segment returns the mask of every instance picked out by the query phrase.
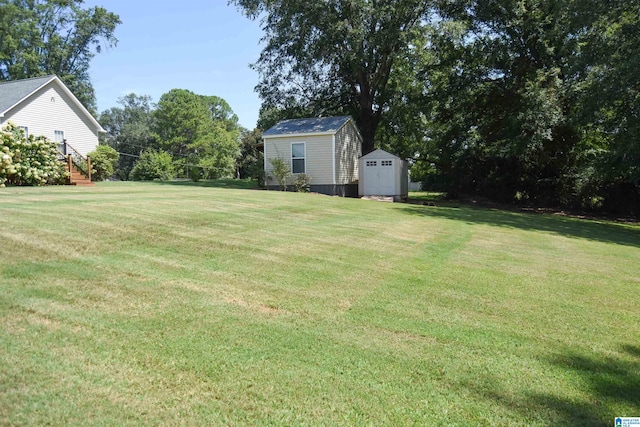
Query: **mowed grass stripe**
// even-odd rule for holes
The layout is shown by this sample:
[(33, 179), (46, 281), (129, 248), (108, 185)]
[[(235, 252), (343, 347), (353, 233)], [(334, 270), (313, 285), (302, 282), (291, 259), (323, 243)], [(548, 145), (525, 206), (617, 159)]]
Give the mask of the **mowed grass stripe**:
[(0, 199), (0, 373), (0, 424), (40, 425), (45, 424), (152, 425), (162, 424), (267, 425), (491, 425), (608, 424), (613, 416), (633, 415), (640, 400), (640, 330), (639, 290), (640, 232), (637, 226), (443, 205), (438, 207), (368, 202), (315, 195), (218, 188), (214, 184), (104, 183), (88, 190), (65, 187), (3, 189)]

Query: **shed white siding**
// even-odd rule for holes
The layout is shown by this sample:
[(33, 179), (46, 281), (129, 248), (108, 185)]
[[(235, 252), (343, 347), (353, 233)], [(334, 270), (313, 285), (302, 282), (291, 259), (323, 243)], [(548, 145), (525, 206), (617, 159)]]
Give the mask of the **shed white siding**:
[(38, 136), (43, 135), (53, 141), (55, 140), (55, 131), (63, 131), (68, 144), (85, 156), (98, 146), (98, 130), (69, 96), (59, 87), (55, 81), (51, 81), (22, 102), (7, 112), (0, 120), (3, 125), (10, 121), (19, 126), (26, 126), (30, 135)]
[(360, 175), (358, 186), (358, 192), (360, 196), (393, 196), (396, 201), (408, 198), (408, 165), (406, 161), (392, 154), (380, 149), (379, 149), (359, 158)]
[[(311, 185), (330, 185), (334, 184), (333, 176), (332, 157), (332, 135), (319, 135), (283, 136), (264, 139), (265, 163), (265, 169), (267, 176), (272, 178), (267, 180), (267, 185), (277, 185), (277, 181), (271, 172), (273, 168), (269, 160), (280, 157), (291, 166), (291, 144), (296, 143), (305, 143), (305, 173), (312, 177)], [(289, 184), (295, 179), (295, 175), (289, 180)]]
[(350, 184), (355, 182), (359, 179), (358, 172), (358, 163), (357, 159), (361, 156), (361, 151), (362, 141), (360, 135), (352, 121), (350, 121), (338, 131), (336, 135), (335, 159), (336, 163), (336, 184)]

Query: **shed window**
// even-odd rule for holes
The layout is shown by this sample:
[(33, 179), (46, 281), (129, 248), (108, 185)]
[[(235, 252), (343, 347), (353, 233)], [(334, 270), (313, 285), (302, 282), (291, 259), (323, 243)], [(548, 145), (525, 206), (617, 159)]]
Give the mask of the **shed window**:
[(305, 143), (291, 143), (291, 155), (292, 173), (305, 173), (306, 167), (305, 163), (306, 159), (305, 152)]
[(377, 166), (377, 161), (373, 160), (374, 161), (366, 161), (366, 166)]
[(382, 160), (381, 162), (381, 166), (392, 166), (392, 160)]

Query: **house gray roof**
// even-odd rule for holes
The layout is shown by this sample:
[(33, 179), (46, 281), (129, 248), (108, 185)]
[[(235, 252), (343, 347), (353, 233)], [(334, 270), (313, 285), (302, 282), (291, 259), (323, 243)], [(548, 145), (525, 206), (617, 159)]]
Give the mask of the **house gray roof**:
[(47, 76), (38, 77), (20, 80), (4, 82), (0, 83), (0, 116), (36, 90), (55, 78), (52, 74)]
[(99, 132), (104, 132), (104, 130), (93, 116), (72, 93), (56, 75), (47, 75), (49, 76), (37, 77), (27, 79), (4, 82), (0, 82), (0, 119), (6, 112), (22, 102), (36, 91), (50, 82), (55, 81), (71, 100), (96, 127)]
[(352, 118), (349, 116), (338, 116), (336, 117), (310, 118), (285, 120), (280, 122), (263, 133), (263, 136), (267, 136), (310, 133), (335, 133)]

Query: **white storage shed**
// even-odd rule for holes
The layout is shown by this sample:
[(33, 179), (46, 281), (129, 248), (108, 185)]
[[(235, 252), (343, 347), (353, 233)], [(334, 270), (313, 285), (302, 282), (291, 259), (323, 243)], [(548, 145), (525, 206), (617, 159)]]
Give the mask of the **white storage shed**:
[(360, 196), (382, 196), (393, 197), (395, 201), (406, 200), (408, 196), (408, 165), (407, 161), (381, 149), (379, 149), (359, 158), (359, 179), (358, 188)]

